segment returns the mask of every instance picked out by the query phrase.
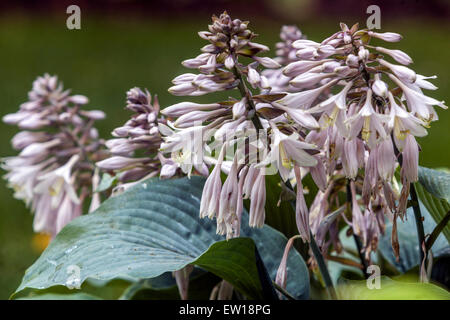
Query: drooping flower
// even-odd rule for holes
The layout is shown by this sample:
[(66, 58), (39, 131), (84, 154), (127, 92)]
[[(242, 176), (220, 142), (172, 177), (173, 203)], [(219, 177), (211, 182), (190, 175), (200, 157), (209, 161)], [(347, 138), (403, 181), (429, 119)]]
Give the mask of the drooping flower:
[[(289, 110), (300, 109), (312, 115), (320, 127), (317, 132), (311, 127), (312, 131), (306, 136), (306, 141), (317, 145), (320, 152), (314, 156), (325, 167), (326, 179), (321, 179), (329, 184), (343, 175), (359, 187), (354, 187), (353, 197), (360, 199), (365, 208), (362, 213), (355, 203), (351, 221), (354, 233), (362, 238), (366, 255), (375, 249), (379, 233), (383, 232), (384, 224), (380, 222), (380, 213), (387, 215), (404, 215), (409, 191), (409, 184), (417, 179), (419, 146), (414, 138), (426, 135), (426, 129), (431, 121), (438, 120), (434, 106), (446, 107), (443, 101), (439, 101), (424, 94), (421, 89), (433, 90), (438, 89), (428, 80), (436, 77), (426, 77), (418, 74), (408, 66), (412, 63), (411, 56), (400, 50), (369, 45), (370, 39), (375, 38), (390, 42), (396, 42), (402, 39), (400, 34), (390, 32), (380, 33), (364, 29), (358, 30), (357, 23), (350, 28), (341, 22), (341, 30), (333, 34), (321, 42), (303, 39), (293, 41), (292, 46), (296, 51), (297, 58), (284, 68), (284, 75), (290, 79), (291, 87), (287, 95), (272, 103), (296, 121)], [(399, 165), (402, 184), (401, 192), (395, 191), (394, 172)], [(389, 57), (402, 65), (388, 62)], [(377, 210), (381, 202), (386, 210)], [(297, 122), (304, 127), (306, 123)]]
[[(185, 174), (190, 175), (192, 168), (209, 176), (204, 187), (200, 211), (200, 217), (217, 218), (217, 232), (230, 238), (239, 235), (240, 219), (243, 208), (243, 198), (250, 198), (249, 226), (262, 227), (265, 220), (265, 202), (266, 198), (265, 175), (279, 172), (285, 179), (293, 173), (294, 166), (313, 167), (314, 176), (324, 187), (325, 181), (323, 171), (315, 157), (309, 154), (317, 146), (305, 142), (300, 132), (320, 127), (314, 117), (301, 108), (294, 108), (274, 102), (284, 97), (285, 93), (277, 93), (281, 88), (281, 83), (274, 79), (276, 73), (282, 74), (281, 65), (298, 58), (291, 53), (296, 50), (290, 44), (302, 37), (301, 32), (294, 28), (284, 28), (282, 37), (284, 41), (283, 48), (279, 47), (278, 58), (273, 59), (259, 55), (269, 50), (266, 46), (254, 42), (255, 34), (248, 29), (248, 23), (231, 17), (225, 12), (218, 17), (213, 16), (209, 31), (199, 33), (200, 37), (210, 43), (201, 49), (203, 53), (192, 59), (184, 60), (183, 66), (198, 70), (199, 74), (187, 73), (176, 77), (173, 81), (174, 85), (168, 90), (175, 95), (186, 95), (193, 96), (220, 91), (239, 92), (239, 97), (231, 97), (226, 101), (203, 104), (184, 102), (167, 107), (161, 112), (168, 117), (167, 125), (160, 125), (163, 141), (160, 147), (160, 152), (165, 155), (170, 154), (170, 162), (179, 164)], [(222, 171), (228, 176), (222, 186), (220, 176)], [(281, 132), (285, 126), (291, 137)], [(317, 91), (311, 95), (319, 96), (321, 92)], [(207, 166), (214, 167), (210, 174)]]

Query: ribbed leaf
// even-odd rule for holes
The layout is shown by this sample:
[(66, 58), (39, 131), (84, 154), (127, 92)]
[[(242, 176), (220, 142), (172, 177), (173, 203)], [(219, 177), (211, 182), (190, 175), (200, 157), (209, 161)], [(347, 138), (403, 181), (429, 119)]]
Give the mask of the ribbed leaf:
[[(423, 167), (419, 167), (419, 183), (415, 184), (418, 196), (430, 213), (433, 218), (437, 223), (441, 222), (450, 210), (450, 174), (442, 170), (431, 169)], [(450, 224), (447, 224), (442, 231), (442, 232), (450, 243)]]
[[(73, 270), (79, 270), (80, 283), (89, 278), (104, 280), (119, 278), (139, 279), (156, 277), (164, 273), (180, 269), (188, 264), (196, 264), (219, 275), (235, 285), (238, 290), (252, 298), (261, 298), (261, 288), (255, 262), (255, 247), (250, 239), (237, 239), (227, 242), (215, 233), (215, 221), (198, 218), (199, 205), (204, 179), (199, 177), (188, 179), (165, 180), (151, 179), (134, 187), (122, 194), (107, 200), (93, 213), (76, 219), (67, 225), (56, 237), (42, 255), (27, 271), (17, 292), (27, 288), (42, 289), (58, 285), (73, 285)], [(261, 229), (248, 228), (248, 216), (244, 213), (241, 235), (253, 239), (271, 278), (274, 279), (287, 239), (277, 231), (267, 226)], [(307, 298), (309, 294), (308, 269), (298, 252), (292, 250), (288, 262), (288, 291), (299, 298)]]
[[(441, 222), (450, 210), (450, 206), (448, 199), (450, 196), (450, 174), (445, 172), (421, 167), (419, 167), (419, 183), (414, 184), (419, 198), (437, 223)], [(442, 232), (450, 243), (450, 224), (447, 225), (442, 231)]]
[(420, 184), (422, 184), (426, 190), (437, 198), (444, 199), (448, 202), (450, 202), (450, 173), (446, 172), (442, 170), (437, 170), (424, 167), (419, 167), (418, 175)]

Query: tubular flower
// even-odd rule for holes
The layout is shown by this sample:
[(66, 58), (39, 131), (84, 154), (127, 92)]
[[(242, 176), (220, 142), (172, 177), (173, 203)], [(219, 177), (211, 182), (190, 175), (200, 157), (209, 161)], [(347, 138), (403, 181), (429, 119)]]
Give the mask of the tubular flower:
[[(161, 113), (168, 117), (167, 125), (161, 127), (164, 140), (159, 151), (164, 154), (169, 154), (172, 161), (179, 164), (185, 174), (190, 175), (193, 168), (202, 174), (209, 175), (203, 191), (200, 213), (201, 217), (217, 218), (217, 232), (230, 238), (239, 234), (240, 219), (243, 208), (242, 199), (250, 198), (250, 227), (262, 227), (265, 219), (265, 175), (280, 173), (285, 181), (294, 171), (294, 166), (301, 167), (317, 166), (317, 160), (312, 155), (316, 146), (305, 142), (304, 138), (310, 129), (319, 127), (315, 118), (302, 109), (295, 110), (287, 109), (282, 105), (274, 103), (287, 94), (277, 93), (279, 89), (271, 89), (271, 69), (281, 74), (281, 63), (285, 64), (296, 59), (291, 44), (296, 40), (302, 38), (301, 32), (294, 27), (284, 27), (282, 33), (284, 45), (278, 44), (278, 58), (273, 59), (258, 55), (270, 49), (253, 41), (256, 36), (248, 27), (248, 23), (231, 17), (225, 12), (218, 17), (213, 16), (209, 30), (199, 33), (200, 37), (209, 43), (201, 49), (201, 54), (182, 63), (185, 67), (198, 70), (199, 74), (188, 73), (178, 76), (171, 82), (175, 85), (168, 90), (175, 95), (195, 96), (213, 92), (231, 90), (239, 95), (224, 101), (203, 104), (183, 102), (164, 108)], [(228, 176), (223, 184), (219, 175), (222, 171)], [(214, 168), (210, 174), (207, 166)], [(320, 168), (314, 172), (320, 172)]]
[[(376, 249), (378, 236), (385, 228), (379, 217), (380, 212), (389, 217), (404, 215), (409, 192), (409, 184), (417, 180), (418, 161), (420, 148), (415, 138), (427, 135), (426, 129), (432, 121), (437, 120), (437, 116), (434, 106), (447, 108), (443, 102), (427, 96), (421, 90), (436, 90), (435, 86), (427, 80), (436, 78), (419, 75), (409, 67), (412, 63), (411, 57), (404, 51), (369, 45), (371, 38), (377, 38), (384, 41), (395, 42), (402, 40), (398, 33), (378, 33), (364, 29), (358, 30), (357, 23), (351, 28), (341, 22), (340, 30), (321, 42), (299, 39), (291, 44), (296, 50), (297, 61), (293, 61), (284, 68), (283, 74), (290, 78), (291, 89), (288, 94), (273, 103), (276, 108), (284, 111), (289, 115), (299, 109), (314, 116), (320, 128), (318, 132), (312, 131), (306, 137), (307, 142), (317, 145), (320, 151), (315, 157), (323, 165), (327, 183), (342, 177), (353, 180), (352, 190), (353, 216), (352, 224), (354, 233), (361, 237), (366, 253)], [(394, 192), (396, 183), (394, 173), (397, 167), (401, 167), (400, 173), (403, 186), (401, 192)], [(365, 210), (361, 211), (359, 205), (365, 205)], [(335, 192), (331, 192), (329, 197), (335, 196)], [(378, 214), (375, 220), (374, 211)], [(329, 212), (334, 208), (330, 205)]]
[(21, 152), (16, 156), (2, 159), (2, 168), (9, 172), (5, 176), (10, 187), (14, 189), (14, 196), (24, 201), (32, 210), (35, 216), (33, 226), (35, 232), (44, 232), (55, 236), (69, 221), (82, 214), (83, 204), (94, 191), (92, 186), (94, 181), (98, 179), (98, 175), (95, 171), (94, 163), (104, 158), (106, 154), (103, 148), (103, 141), (98, 138), (98, 133), (94, 126), (94, 121), (105, 118), (103, 112), (95, 110), (90, 111), (81, 109), (89, 101), (86, 97), (79, 95), (70, 95), (70, 90), (64, 90), (57, 77), (46, 74), (34, 81), (32, 90), (28, 93), (29, 101), (22, 104), (18, 112), (4, 116), (3, 121), (9, 124), (16, 125), (23, 130), (15, 135), (12, 141), (13, 148)]

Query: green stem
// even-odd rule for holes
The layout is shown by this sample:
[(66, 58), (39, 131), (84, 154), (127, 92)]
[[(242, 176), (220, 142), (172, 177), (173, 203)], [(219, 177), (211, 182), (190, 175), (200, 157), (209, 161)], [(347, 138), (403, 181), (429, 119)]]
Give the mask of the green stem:
[[(316, 260), (318, 264), (321, 274), (326, 286), (328, 292), (331, 298), (332, 299), (336, 300), (337, 296), (330, 276), (322, 254), (315, 241), (314, 236), (310, 233), (311, 240), (310, 245), (311, 249)], [(238, 67), (234, 67), (233, 72), (236, 77), (239, 81), (238, 88), (242, 96), (246, 98), (250, 110), (255, 113), (251, 116), (251, 120), (255, 126), (256, 130), (262, 130), (263, 127), (258, 116), (256, 116), (256, 108), (252, 98), (251, 94), (246, 86), (241, 74), (237, 68)], [(292, 188), (289, 184), (288, 187)]]
[[(311, 231), (310, 232), (310, 241), (309, 245), (317, 263), (328, 293), (331, 299), (337, 300), (337, 296), (326, 264), (323, 256), (319, 248)], [(293, 191), (293, 188), (288, 179), (285, 184), (287, 188)], [(295, 201), (290, 201), (295, 213), (296, 208)], [(281, 177), (280, 178), (282, 181)]]
[[(426, 258), (427, 256), (427, 248), (425, 248), (425, 255), (422, 249), (422, 245), (425, 241), (425, 234), (423, 224), (423, 217), (422, 217), (418, 199), (414, 184), (410, 182), (410, 196), (413, 204), (412, 206), (413, 208), (416, 225), (419, 243), (420, 259), (421, 264), (425, 256)], [(426, 266), (426, 261), (425, 264)]]
[(297, 300), (296, 298), (292, 296), (289, 292), (280, 286), (274, 281), (272, 281), (273, 286), (282, 294), (289, 300)]
[(249, 110), (253, 112), (253, 115), (251, 116), (251, 120), (257, 130), (261, 130), (264, 128), (263, 127), (260, 121), (259, 117), (256, 116), (256, 107), (252, 98), (252, 96), (250, 92), (246, 86), (241, 73), (237, 68), (236, 65), (233, 69), (233, 72), (236, 77), (239, 81), (238, 88), (242, 96), (246, 98), (247, 99), (247, 103), (249, 107)]
[(337, 300), (337, 296), (329, 273), (322, 254), (315, 241), (314, 237), (311, 232), (310, 235), (310, 247), (316, 260), (323, 279), (325, 283), (326, 288), (331, 299), (336, 300)]

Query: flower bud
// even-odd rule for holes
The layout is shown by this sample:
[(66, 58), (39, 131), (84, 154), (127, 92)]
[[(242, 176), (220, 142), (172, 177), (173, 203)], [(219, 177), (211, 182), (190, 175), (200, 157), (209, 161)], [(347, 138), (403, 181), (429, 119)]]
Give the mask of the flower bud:
[(369, 51), (362, 46), (360, 48), (359, 46), (358, 56), (360, 60), (364, 62), (367, 61), (367, 60), (369, 56)]
[(379, 63), (384, 66), (390, 69), (398, 78), (402, 80), (410, 83), (414, 83), (416, 80), (416, 73), (412, 70), (404, 66), (396, 65), (389, 63), (386, 61), (382, 59), (378, 59)]
[(243, 98), (243, 99), (233, 105), (232, 109), (233, 115), (233, 119), (237, 119), (241, 117), (245, 114), (246, 110), (246, 103), (247, 99), (245, 98)]
[(404, 52), (400, 50), (394, 50), (388, 49), (381, 47), (376, 47), (375, 49), (380, 52), (386, 54), (390, 55), (393, 59), (400, 63), (404, 65), (408, 65), (412, 63), (413, 62), (411, 58)]
[(274, 69), (275, 68), (280, 68), (281, 66), (279, 63), (272, 59), (267, 57), (256, 57), (257, 56), (253, 57), (253, 59), (258, 62), (265, 67), (268, 68)]
[(372, 89), (375, 94), (381, 97), (386, 98), (387, 98), (388, 92), (388, 88), (387, 84), (383, 81), (379, 79), (376, 79), (372, 85)]
[(378, 38), (388, 42), (397, 42), (401, 40), (402, 38), (402, 36), (400, 34), (391, 32), (379, 33), (374, 32), (372, 31), (368, 31), (368, 35), (372, 37)]

